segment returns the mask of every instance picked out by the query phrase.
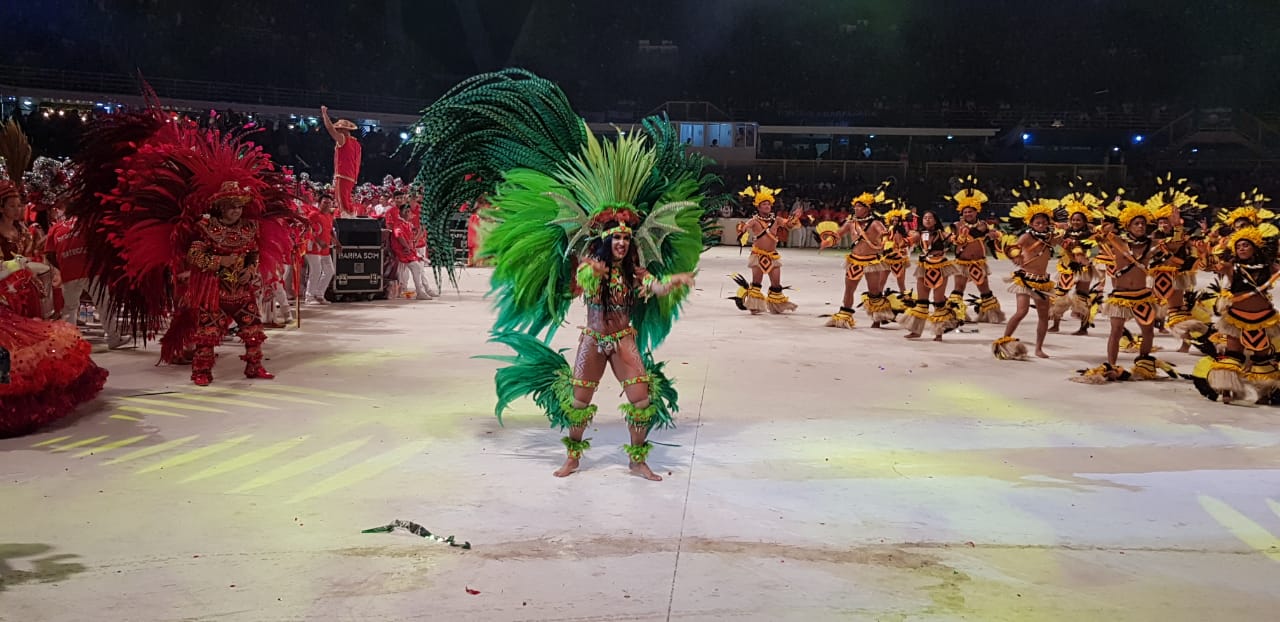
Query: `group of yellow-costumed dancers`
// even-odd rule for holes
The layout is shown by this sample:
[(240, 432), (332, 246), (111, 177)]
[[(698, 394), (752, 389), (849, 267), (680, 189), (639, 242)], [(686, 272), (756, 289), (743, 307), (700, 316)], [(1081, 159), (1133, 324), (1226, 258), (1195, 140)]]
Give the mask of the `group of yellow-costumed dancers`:
[[(1264, 207), (1270, 200), (1256, 190), (1242, 194), (1235, 205), (1213, 209), (1198, 202), (1186, 180), (1167, 175), (1157, 179), (1157, 191), (1141, 202), (1130, 200), (1122, 188), (1109, 195), (1083, 179), (1072, 180), (1064, 197), (1045, 197), (1039, 182), (1027, 180), (1013, 193), (1018, 201), (998, 224), (979, 217), (988, 199), (972, 175), (963, 179), (959, 191), (948, 197), (959, 213), (960, 221), (946, 226), (933, 211), (925, 211), (910, 229), (906, 225), (910, 212), (901, 201), (888, 196), (888, 183), (852, 198), (853, 213), (842, 223), (823, 221), (813, 226), (822, 250), (849, 240), (840, 310), (828, 317), (826, 327), (856, 328), (854, 299), (860, 282), (867, 282), (859, 304), (875, 329), (893, 321), (906, 329), (908, 340), (932, 334), (935, 341), (966, 323), (1005, 324), (1004, 333), (990, 345), (999, 360), (1026, 360), (1030, 354), (1048, 359), (1043, 347), (1047, 333), (1057, 332), (1068, 315), (1079, 324), (1073, 335), (1083, 335), (1103, 317), (1108, 331), (1106, 361), (1072, 379), (1087, 383), (1189, 377), (1206, 398), (1228, 402), (1250, 398), (1266, 404), (1280, 384), (1280, 370), (1273, 341), (1280, 335), (1280, 319), (1269, 292), (1278, 277), (1276, 215)], [(756, 184), (740, 193), (754, 202), (757, 214), (737, 227), (742, 244), (751, 239), (750, 280), (735, 274), (737, 307), (755, 314), (793, 312), (797, 306), (783, 294), (779, 241), (806, 222), (799, 211), (779, 216), (773, 209), (781, 190)], [(1206, 355), (1188, 375), (1151, 356), (1156, 332), (1175, 334), (1184, 353), (1194, 346)], [(1009, 259), (1015, 270), (1004, 279), (1017, 306), (1008, 318), (991, 290), (989, 258)], [(1029, 348), (1013, 334), (1033, 308), (1036, 319), (1035, 347)], [(1127, 370), (1118, 362), (1122, 350), (1138, 355)], [(906, 290), (906, 273), (914, 261), (914, 289)], [(1198, 273), (1206, 273), (1206, 288), (1197, 288)], [(978, 292), (964, 299), (970, 282)], [(896, 276), (898, 291), (885, 287)], [(765, 275), (769, 277), (768, 295), (762, 290)], [(1137, 327), (1136, 335), (1126, 327), (1131, 320)]]

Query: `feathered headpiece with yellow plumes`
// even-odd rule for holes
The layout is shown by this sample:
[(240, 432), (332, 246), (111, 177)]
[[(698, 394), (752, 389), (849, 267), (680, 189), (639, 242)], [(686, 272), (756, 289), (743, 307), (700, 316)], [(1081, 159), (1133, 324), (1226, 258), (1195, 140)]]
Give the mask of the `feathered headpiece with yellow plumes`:
[(885, 203), (891, 208), (886, 211), (879, 214), (885, 223), (889, 224), (895, 219), (905, 219), (910, 215), (910, 211), (906, 204), (896, 199), (890, 199)]
[(1076, 179), (1068, 181), (1069, 192), (1059, 200), (1059, 211), (1063, 220), (1068, 220), (1075, 214), (1082, 214), (1087, 221), (1097, 220), (1100, 216), (1101, 207), (1103, 203), (1103, 198), (1093, 192), (1095, 188), (1093, 183), (1077, 176)]
[(1145, 204), (1123, 199), (1124, 189), (1119, 188), (1114, 199), (1106, 208), (1104, 214), (1107, 218), (1117, 220), (1122, 228), (1127, 228), (1134, 218), (1141, 217), (1149, 222), (1153, 219), (1151, 212)]
[(880, 203), (884, 203), (888, 200), (886, 197), (886, 192), (891, 184), (891, 182), (886, 180), (880, 183), (873, 192), (863, 192), (852, 199), (850, 205), (855, 206), (861, 204), (871, 208)]
[(1242, 219), (1246, 220), (1251, 226), (1257, 226), (1265, 222), (1271, 221), (1276, 218), (1276, 214), (1262, 207), (1271, 200), (1255, 188), (1250, 191), (1241, 193), (1241, 202), (1240, 206), (1220, 216), (1221, 222), (1229, 226), (1234, 226), (1234, 223)]
[(989, 201), (989, 197), (978, 188), (979, 183), (977, 178), (972, 175), (969, 175), (961, 179), (961, 190), (951, 196), (943, 197), (947, 200), (955, 203), (957, 211), (962, 211), (966, 208), (970, 207), (980, 212), (984, 204)]
[(1012, 189), (1012, 194), (1021, 200), (1011, 209), (1009, 219), (1017, 218), (1022, 220), (1024, 224), (1029, 226), (1033, 218), (1038, 215), (1044, 215), (1052, 223), (1055, 209), (1058, 205), (1058, 201), (1053, 199), (1042, 199), (1037, 196), (1041, 188), (1039, 181), (1029, 180), (1024, 180), (1022, 189)]
[[(760, 176), (756, 176), (756, 183), (748, 186), (739, 193), (740, 196), (751, 197), (755, 207), (766, 201), (771, 203), (776, 203), (776, 198), (781, 192), (781, 188), (770, 188), (760, 183)], [(748, 176), (748, 181), (751, 181), (750, 176)]]
[(1173, 179), (1171, 172), (1162, 177), (1157, 176), (1156, 180), (1158, 189), (1145, 203), (1153, 218), (1157, 220), (1170, 217), (1176, 207), (1180, 213), (1199, 207), (1195, 197), (1190, 194), (1191, 189), (1186, 178)]
[(1234, 252), (1235, 245), (1242, 240), (1246, 240), (1252, 243), (1255, 248), (1262, 249), (1275, 238), (1280, 235), (1280, 230), (1274, 225), (1270, 223), (1263, 223), (1257, 226), (1252, 226), (1244, 227), (1232, 233), (1226, 240), (1226, 248), (1230, 249)]

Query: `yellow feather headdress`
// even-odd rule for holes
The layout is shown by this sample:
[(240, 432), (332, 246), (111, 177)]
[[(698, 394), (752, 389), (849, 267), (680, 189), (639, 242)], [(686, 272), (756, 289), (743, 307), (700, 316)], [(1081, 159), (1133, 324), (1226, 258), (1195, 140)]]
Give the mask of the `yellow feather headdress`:
[(851, 205), (855, 206), (861, 204), (869, 207), (873, 207), (877, 204), (886, 202), (886, 191), (892, 182), (886, 181), (882, 181), (874, 192), (864, 192), (854, 197), (851, 201)]
[(899, 205), (880, 214), (887, 225), (892, 222), (895, 218), (906, 219), (910, 214), (910, 210), (906, 207)]
[(1055, 210), (1058, 206), (1059, 201), (1052, 199), (1042, 199), (1037, 196), (1041, 188), (1039, 181), (1023, 180), (1023, 189), (1012, 189), (1012, 194), (1021, 200), (1012, 207), (1009, 219), (1017, 218), (1022, 220), (1025, 225), (1030, 225), (1032, 219), (1037, 215), (1044, 215), (1052, 222)]
[(1141, 217), (1150, 223), (1153, 219), (1150, 209), (1144, 204), (1123, 199), (1123, 189), (1118, 189), (1116, 199), (1106, 207), (1105, 216), (1117, 219), (1122, 228), (1127, 228), (1134, 218)]
[[(886, 224), (890, 224), (894, 219), (906, 219), (910, 214), (910, 210), (906, 202), (899, 197), (893, 197), (882, 200), (888, 209), (878, 214)], [(886, 182), (880, 187), (887, 188), (889, 182)]]
[(1262, 207), (1266, 203), (1270, 202), (1270, 198), (1264, 195), (1255, 188), (1251, 191), (1241, 193), (1241, 205), (1223, 215), (1219, 214), (1222, 223), (1231, 226), (1240, 219), (1246, 219), (1252, 227), (1276, 219), (1276, 214)]
[(1173, 179), (1171, 172), (1165, 176), (1156, 178), (1158, 190), (1145, 203), (1153, 218), (1157, 220), (1170, 217), (1175, 207), (1181, 211), (1199, 207), (1195, 197), (1190, 194), (1191, 189), (1186, 178)]
[(1025, 225), (1030, 225), (1032, 219), (1037, 215), (1045, 215), (1052, 223), (1055, 210), (1059, 206), (1059, 201), (1054, 199), (1031, 199), (1018, 202), (1015, 204), (1010, 213), (1010, 218), (1020, 218)]
[(950, 196), (945, 196), (946, 200), (954, 202), (958, 211), (962, 211), (966, 208), (970, 207), (980, 212), (983, 206), (989, 199), (987, 195), (978, 189), (978, 181), (976, 177), (969, 175), (961, 180), (961, 190), (954, 195)]
[[(752, 197), (754, 207), (766, 201), (772, 203), (776, 203), (776, 198), (781, 192), (781, 188), (770, 188), (759, 183), (759, 176), (757, 176), (757, 183), (750, 185), (740, 192), (740, 196)], [(750, 175), (747, 180), (750, 182)]]
[(1259, 226), (1248, 226), (1232, 233), (1227, 239), (1227, 248), (1234, 250), (1236, 243), (1241, 240), (1247, 240), (1251, 242), (1255, 248), (1261, 248), (1266, 239), (1275, 237), (1280, 234), (1280, 230), (1275, 225), (1268, 223), (1264, 223)]
[(1083, 215), (1087, 221), (1093, 221), (1099, 218), (1103, 202), (1103, 198), (1093, 193), (1094, 187), (1093, 183), (1078, 177), (1076, 179), (1068, 182), (1069, 192), (1059, 200), (1060, 209), (1068, 220), (1073, 215), (1078, 213)]

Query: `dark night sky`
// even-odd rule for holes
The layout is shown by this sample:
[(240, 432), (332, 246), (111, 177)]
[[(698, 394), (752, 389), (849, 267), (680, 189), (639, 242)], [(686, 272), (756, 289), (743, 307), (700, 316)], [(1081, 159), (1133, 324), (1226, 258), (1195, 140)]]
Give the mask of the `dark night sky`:
[[(71, 0), (31, 2), (0, 0), (0, 40), (13, 41), (14, 58), (1, 63), (93, 71), (130, 72), (136, 67), (153, 76), (238, 82), (310, 89), (431, 97), (457, 78), (508, 64), (522, 65), (562, 82), (571, 96), (585, 105), (606, 107), (615, 102), (699, 99), (744, 106), (785, 99), (814, 108), (864, 105), (878, 98), (929, 105), (939, 100), (1024, 103), (1088, 102), (1097, 99), (1272, 105), (1279, 102), (1280, 2), (1225, 0), (1215, 2), (1081, 0), (1055, 3), (1023, 0), (664, 0), (604, 2), (589, 0), (315, 0), (308, 2), (157, 0)], [(679, 52), (640, 51), (640, 39), (675, 42)]]

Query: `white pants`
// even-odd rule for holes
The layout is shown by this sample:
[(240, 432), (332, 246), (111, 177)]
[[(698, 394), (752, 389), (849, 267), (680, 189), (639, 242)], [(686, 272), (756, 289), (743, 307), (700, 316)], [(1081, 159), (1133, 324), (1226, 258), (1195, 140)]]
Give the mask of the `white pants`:
[(399, 275), (402, 286), (407, 287), (410, 275), (414, 286), (414, 291), (419, 295), (433, 295), (425, 280), (422, 261), (415, 261), (403, 264)]
[(292, 321), (292, 308), (288, 299), (283, 283), (277, 283), (272, 291), (265, 292), (265, 297), (260, 302), (260, 318), (264, 323), (271, 324), (277, 323), (277, 319), (286, 322)]
[(79, 315), (81, 295), (88, 286), (88, 278), (82, 278), (63, 282), (62, 287), (64, 303), (61, 313), (62, 320), (73, 325), (77, 323)]
[(335, 273), (334, 262), (331, 255), (322, 255), (306, 254), (306, 260), (309, 272), (308, 276), (307, 291), (308, 295), (315, 298), (323, 298), (326, 290)]

